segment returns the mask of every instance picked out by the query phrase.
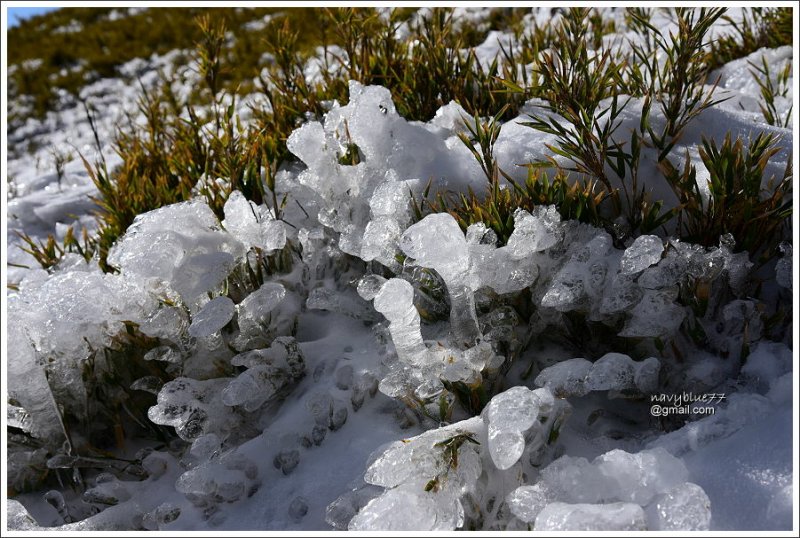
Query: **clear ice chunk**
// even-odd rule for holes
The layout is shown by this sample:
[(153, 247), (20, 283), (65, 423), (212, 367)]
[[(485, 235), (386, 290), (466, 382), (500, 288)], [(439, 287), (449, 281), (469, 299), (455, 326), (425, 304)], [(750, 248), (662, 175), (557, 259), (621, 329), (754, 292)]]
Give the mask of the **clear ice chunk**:
[(574, 396), (584, 396), (591, 390), (586, 387), (586, 379), (593, 365), (591, 362), (583, 358), (575, 358), (559, 362), (542, 370), (535, 380), (536, 386), (548, 388), (556, 397), (563, 398)]
[(629, 453), (619, 449), (613, 450), (599, 456), (594, 460), (594, 464), (603, 475), (617, 485), (610, 489), (620, 501), (632, 502), (644, 506), (650, 503), (654, 496), (688, 480), (688, 472), (682, 460), (678, 459), (661, 447), (642, 451), (638, 453)]
[(708, 531), (710, 527), (711, 513), (711, 503), (705, 491), (699, 486), (693, 483), (687, 482), (678, 485), (655, 497), (647, 509), (651, 529), (663, 531)]
[(239, 190), (232, 192), (224, 206), (224, 212), (225, 218), (222, 224), (228, 232), (248, 248), (256, 247), (269, 252), (282, 248), (286, 242), (286, 233), (282, 223), (275, 220), (270, 210), (247, 200)]
[(635, 239), (632, 245), (625, 250), (620, 263), (620, 272), (623, 274), (635, 274), (644, 270), (654, 264), (658, 263), (661, 258), (664, 248), (663, 242), (659, 237), (652, 235), (643, 235)]
[(531, 253), (544, 251), (554, 246), (564, 239), (564, 231), (561, 225), (561, 217), (554, 205), (548, 206), (536, 206), (532, 214), (520, 208), (516, 211), (514, 217), (514, 230), (509, 238), (507, 245), (511, 257), (518, 259), (528, 257)]
[(386, 317), (390, 324), (389, 328), (399, 359), (407, 364), (415, 366), (421, 366), (427, 361), (427, 348), (424, 343), (420, 328), (420, 318), (419, 313), (413, 303), (414, 291), (410, 283), (402, 279), (392, 278), (385, 282), (380, 291), (374, 298), (374, 308)]
[(188, 331), (191, 336), (196, 337), (203, 337), (212, 335), (228, 324), (233, 317), (235, 309), (235, 305), (231, 299), (225, 296), (219, 296), (206, 303), (194, 317)]
[(371, 501), (349, 521), (348, 531), (449, 531), (458, 528), (463, 522), (463, 509), (457, 498), (438, 493), (424, 491), (425, 482), (405, 484), (397, 488), (389, 490), (379, 497)]
[(266, 282), (257, 290), (249, 295), (240, 303), (236, 307), (238, 321), (240, 329), (244, 332), (258, 331), (260, 327), (269, 322), (269, 315), (271, 311), (275, 309), (284, 298), (286, 294), (286, 290), (281, 284), (273, 282)]
[(544, 507), (537, 517), (534, 526), (534, 531), (643, 531), (647, 530), (646, 518), (642, 507), (636, 504), (628, 503), (593, 504), (567, 504), (559, 502), (554, 502)]
[(506, 501), (512, 513), (518, 518), (527, 523), (533, 523), (540, 512), (550, 501), (546, 487), (539, 483), (532, 485), (521, 486), (507, 495)]
[[(488, 427), (488, 447), (491, 458), (497, 468), (503, 470), (508, 469), (518, 461), (525, 448), (525, 439), (523, 433), (532, 427), (539, 417), (540, 396), (526, 387), (518, 386), (509, 389), (493, 397), (482, 413), (483, 418)], [(548, 389), (538, 389), (546, 392)]]
[(586, 388), (591, 391), (613, 390), (618, 391), (629, 389), (634, 386), (635, 363), (629, 356), (618, 353), (608, 353), (593, 363), (592, 367), (586, 379)]
[(642, 299), (631, 311), (631, 315), (619, 335), (625, 337), (666, 337), (675, 334), (683, 322), (686, 316), (686, 310), (675, 303), (672, 295), (663, 291), (649, 290), (644, 290)]

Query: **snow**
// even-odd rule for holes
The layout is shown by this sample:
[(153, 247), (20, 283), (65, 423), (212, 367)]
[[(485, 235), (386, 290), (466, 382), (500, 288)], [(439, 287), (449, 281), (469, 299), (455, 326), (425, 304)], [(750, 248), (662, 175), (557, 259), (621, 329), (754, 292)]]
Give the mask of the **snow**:
[[(706, 248), (651, 234), (616, 243), (606, 230), (562, 219), (554, 205), (515, 211), (513, 232), (504, 246), (483, 222), (463, 230), (449, 213), (430, 214), (415, 222), (409, 203), (433, 177), (439, 190), (483, 189), (483, 174), (459, 139), (466, 113), (455, 101), (445, 105), (427, 122), (408, 122), (398, 114), (387, 88), (350, 83), (348, 103), (331, 103), (324, 119), (300, 124), (287, 141), (299, 164), (282, 167), (277, 180), (309, 213), (288, 206), (286, 222), (236, 190), (227, 198), (222, 222), (201, 197), (141, 214), (108, 252), (113, 273), (72, 254), (50, 270), (8, 267), (8, 280), (19, 287), (7, 293), (7, 424), (39, 444), (8, 446), (9, 529), (22, 530), (301, 531), (598, 530), (789, 530), (794, 509), (792, 452), (794, 368), (791, 336), (776, 334), (761, 317), (791, 308), (793, 248), (784, 242), (777, 263), (757, 269), (764, 296), (747, 287), (752, 263), (721, 237), (719, 246)], [(109, 146), (96, 148), (81, 107), (66, 99), (43, 120), (11, 126), (8, 169), (17, 193), (8, 202), (8, 228), (42, 239), (71, 225), (93, 232), (96, 189), (74, 154), (59, 182), (41, 149), (28, 153), (24, 144), (77, 149), (91, 160), (103, 155), (111, 168), (120, 162)], [(119, 350), (134, 329), (153, 341), (129, 359), (147, 368), (119, 385), (151, 400), (145, 417), (173, 438), (169, 443), (131, 437), (132, 448), (113, 448), (121, 459), (83, 468), (84, 489), (37, 483), (42, 469), (62, 469), (60, 477), (89, 460), (89, 441), (68, 435), (64, 417), (90, 417), (91, 376), (109, 375), (100, 352)], [(701, 179), (705, 171), (694, 148), (702, 135), (720, 142), (727, 131), (749, 138), (760, 130), (780, 134), (784, 144), (766, 174), (781, 174), (790, 156), (793, 131), (764, 125), (748, 63), (764, 57), (776, 69), (793, 59), (791, 47), (760, 51), (719, 68), (721, 101), (691, 123), (670, 154), (675, 163), (689, 153)], [(190, 91), (193, 75), (171, 65), (176, 53), (131, 61), (120, 69), (120, 78), (100, 81), (83, 89), (95, 105), (102, 141), (135, 101), (129, 80), (138, 76), (150, 88), (160, 67), (178, 75), (176, 90)], [(495, 148), (496, 161), (516, 179), (524, 179), (524, 164), (544, 158), (553, 139), (520, 124), (539, 102), (530, 100), (516, 119), (503, 123)], [(651, 398), (685, 392), (724, 394), (706, 415), (655, 417)], [(475, 52), (485, 66), (502, 46), (518, 47), (512, 34), (491, 32)], [(258, 260), (279, 250), (292, 259), (288, 271), (252, 277)], [(711, 301), (703, 315), (680, 301), (688, 289), (707, 289)], [(642, 102), (633, 98), (624, 109), (619, 134), (638, 124)], [(8, 234), (8, 262), (35, 266), (13, 234)], [(653, 179), (646, 186), (669, 207), (678, 203), (668, 185)], [(457, 9), (460, 17), (483, 21), (487, 9)], [(320, 58), (310, 60), (304, 74), (312, 80), (320, 74)], [(551, 10), (538, 10), (526, 20), (551, 21)], [(360, 162), (342, 165), (341, 156), (354, 150)], [(778, 109), (785, 114), (793, 96), (791, 86)], [(269, 16), (248, 26), (257, 31), (271, 20)], [(604, 12), (623, 28), (620, 13)], [(664, 121), (654, 106), (652, 121)]]

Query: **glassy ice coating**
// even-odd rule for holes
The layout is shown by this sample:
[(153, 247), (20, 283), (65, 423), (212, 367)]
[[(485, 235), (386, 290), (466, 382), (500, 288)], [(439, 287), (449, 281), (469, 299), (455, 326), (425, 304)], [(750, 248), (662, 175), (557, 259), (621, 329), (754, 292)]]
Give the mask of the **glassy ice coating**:
[[(386, 257), (392, 249), (393, 240), (407, 223), (404, 215), (407, 211), (409, 182), (400, 188), (385, 183), (402, 182), (408, 178), (449, 177), (446, 183), (454, 187), (460, 178), (476, 177), (477, 165), (450, 150), (443, 139), (421, 126), (407, 122), (397, 112), (388, 89), (377, 86), (365, 86), (355, 81), (349, 81), (349, 103), (344, 106), (336, 104), (326, 115), (323, 123), (309, 122), (294, 131), (287, 140), (287, 148), (306, 165), (307, 169), (298, 175), (297, 180), (316, 194), (320, 203), (318, 218), (323, 225), (340, 233), (339, 246), (346, 253), (359, 256), (363, 253), (367, 258), (394, 263)], [(357, 154), (358, 165), (341, 164), (347, 154)], [(390, 243), (381, 245), (381, 237)], [(398, 229), (391, 221), (401, 224)]]
[(530, 251), (537, 252), (546, 250), (554, 246), (563, 239), (563, 229), (560, 225), (561, 217), (554, 205), (548, 206), (536, 206), (531, 214), (523, 209), (518, 209), (514, 215), (515, 224), (514, 231), (509, 239), (507, 244), (512, 257), (519, 258), (526, 257)]
[(223, 437), (236, 428), (240, 421), (230, 408), (225, 406), (222, 401), (222, 393), (230, 382), (229, 378), (208, 379), (202, 381), (184, 377), (178, 377), (163, 386), (157, 397), (157, 404), (149, 409), (148, 418), (155, 423), (174, 427), (181, 438), (187, 441), (192, 441), (203, 434), (214, 433)]
[[(408, 523), (395, 515), (401, 513), (411, 518), (413, 510), (426, 509), (425, 521), (416, 526), (446, 530), (460, 528), (468, 518), (507, 518), (508, 514), (495, 513), (498, 506), (497, 499), (503, 499), (519, 486), (523, 470), (541, 462), (540, 458), (547, 453), (548, 440), (568, 415), (569, 405), (554, 399), (547, 389), (530, 390), (524, 387), (514, 387), (492, 398), (481, 417), (476, 417), (428, 431), (410, 439), (394, 442), (375, 459), (364, 475), (365, 482), (388, 489), (364, 507), (350, 522), (349, 528), (361, 530), (394, 530), (404, 528)], [(509, 449), (510, 445), (494, 433), (519, 435), (527, 456), (521, 458)], [(512, 457), (518, 460), (504, 467)], [(497, 455), (502, 466), (495, 465)]]
[(649, 506), (647, 511), (650, 528), (654, 530), (707, 531), (710, 525), (711, 517), (711, 503), (705, 491), (698, 485), (688, 482), (684, 482), (657, 496)]
[(443, 278), (449, 292), (451, 304), (450, 327), (453, 340), (460, 345), (473, 345), (480, 336), (475, 312), (474, 291), (469, 275), (470, 263), (470, 253), (466, 239), (455, 219), (448, 213), (430, 214), (405, 230), (400, 241), (400, 246), (404, 253), (421, 266), (433, 269)]
[(158, 278), (167, 282), (179, 293), (187, 305), (192, 305), (198, 297), (213, 289), (221, 283), (244, 253), (242, 244), (221, 228), (219, 222), (212, 211), (201, 198), (170, 205), (137, 216), (134, 222), (109, 251), (108, 263), (120, 270), (123, 275)]
[(632, 245), (625, 250), (621, 262), (621, 274), (635, 274), (658, 262), (661, 258), (664, 249), (663, 242), (659, 237), (651, 235), (642, 235), (635, 239)]
[(247, 411), (254, 411), (283, 392), (285, 387), (298, 381), (305, 374), (305, 365), (302, 353), (295, 339), (291, 337), (277, 337), (269, 349), (249, 351), (233, 357), (230, 362), (235, 366), (247, 366), (247, 370), (231, 381), (222, 392), (222, 402), (227, 406), (241, 406)]
[(561, 398), (565, 398), (571, 396), (584, 396), (591, 390), (586, 387), (586, 379), (592, 367), (592, 363), (584, 358), (574, 358), (559, 362), (541, 371), (535, 380), (535, 384), (540, 387), (545, 387), (552, 391), (555, 396)]
[(202, 337), (211, 335), (222, 329), (233, 317), (235, 309), (235, 305), (230, 298), (223, 296), (219, 296), (206, 303), (194, 317), (188, 331), (191, 336), (198, 337)]
[(236, 307), (238, 324), (242, 332), (246, 333), (253, 331), (257, 331), (269, 322), (269, 313), (276, 308), (286, 295), (286, 290), (281, 284), (274, 282), (266, 282), (257, 290), (249, 295), (240, 303)]
[(420, 366), (426, 362), (427, 350), (421, 335), (419, 314), (413, 303), (414, 291), (410, 283), (402, 279), (392, 278), (385, 282), (374, 298), (374, 308), (386, 317), (390, 324), (389, 328), (399, 359), (406, 364)]
[(581, 531), (642, 531), (647, 530), (646, 517), (641, 506), (630, 503), (590, 504), (568, 504), (558, 502), (549, 504), (538, 514), (534, 526), (534, 531), (553, 531), (560, 530)]
[(608, 353), (593, 363), (583, 358), (578, 358), (562, 361), (542, 370), (535, 380), (537, 386), (549, 388), (558, 397), (584, 396), (592, 391), (603, 391), (607, 390), (620, 391), (638, 390), (643, 393), (653, 392), (657, 388), (660, 363), (658, 359), (651, 357), (643, 361), (635, 361), (626, 355), (618, 353)]
[(234, 237), (248, 248), (255, 247), (269, 252), (282, 248), (286, 242), (286, 232), (282, 222), (276, 221), (272, 212), (263, 205), (258, 205), (247, 200), (241, 192), (237, 190), (231, 193), (224, 206), (224, 212), (225, 218), (222, 223), (223, 227)]
[(553, 398), (548, 389), (539, 389), (532, 391), (524, 387), (518, 386), (507, 390), (493, 398), (484, 410), (482, 415), (487, 424), (489, 451), (493, 461), (497, 468), (503, 470), (507, 469), (517, 462), (522, 455), (525, 445), (524, 433), (534, 425), (541, 414), (546, 416), (551, 412), (553, 405)]
[(518, 518), (527, 523), (531, 523), (535, 522), (537, 516), (548, 503), (548, 494), (546, 489), (540, 484), (521, 486), (507, 495), (506, 500), (512, 513)]

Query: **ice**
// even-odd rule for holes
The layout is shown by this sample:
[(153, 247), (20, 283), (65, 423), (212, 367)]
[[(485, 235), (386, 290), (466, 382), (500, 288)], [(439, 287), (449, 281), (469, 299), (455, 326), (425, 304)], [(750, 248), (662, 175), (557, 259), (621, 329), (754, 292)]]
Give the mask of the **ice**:
[[(293, 132), (287, 140), (287, 148), (303, 161), (308, 168), (297, 176), (297, 181), (312, 190), (320, 201), (319, 222), (340, 233), (339, 247), (345, 252), (356, 256), (361, 255), (364, 241), (364, 232), (372, 218), (383, 220), (382, 224), (369, 226), (367, 256), (390, 262), (385, 256), (391, 249), (391, 243), (380, 248), (375, 237), (386, 237), (385, 232), (390, 229), (390, 219), (405, 225), (403, 213), (407, 210), (408, 188), (417, 183), (400, 180), (407, 178), (447, 177), (443, 185), (454, 184), (472, 176), (478, 167), (473, 161), (463, 158), (463, 150), (451, 151), (443, 139), (422, 126), (408, 123), (398, 114), (388, 89), (375, 86), (364, 86), (354, 80), (349, 83), (350, 101), (344, 106), (335, 105), (327, 114), (323, 123), (309, 122)], [(359, 164), (343, 164), (339, 161), (345, 154), (354, 150), (358, 152)], [(378, 193), (372, 205), (373, 196), (378, 188), (387, 189)], [(386, 185), (386, 182), (400, 182), (402, 186)]]
[(593, 364), (586, 381), (586, 388), (591, 391), (612, 390), (624, 390), (632, 387), (634, 383), (634, 374), (635, 370), (634, 361), (626, 355), (615, 353), (608, 353), (599, 359)]
[(248, 248), (256, 247), (269, 252), (282, 248), (286, 242), (286, 233), (282, 223), (275, 220), (270, 210), (263, 206), (259, 206), (247, 200), (239, 190), (232, 192), (225, 204), (224, 209), (225, 218), (222, 224), (225, 229)]
[(406, 229), (401, 240), (401, 248), (405, 254), (415, 259), (418, 264), (436, 270), (446, 282), (459, 282), (464, 280), (469, 267), (469, 252), (464, 234), (455, 219), (448, 213), (437, 213), (428, 215), (423, 219)]
[(183, 361), (180, 352), (171, 346), (163, 345), (165, 346), (158, 346), (148, 351), (143, 358), (147, 361), (153, 361), (151, 360), (161, 361), (173, 364), (179, 364)]
[(363, 241), (360, 254), (360, 257), (366, 261), (376, 260), (389, 267), (397, 266), (395, 257), (397, 250), (397, 243), (402, 231), (399, 224), (393, 219), (385, 217), (380, 217), (370, 221), (366, 226), (363, 237)]
[(115, 505), (131, 498), (131, 494), (124, 483), (120, 481), (114, 476), (108, 473), (102, 473), (95, 478), (95, 486), (86, 490), (83, 494), (83, 498), (84, 502), (108, 505)]
[(519, 208), (514, 216), (514, 229), (507, 243), (511, 257), (519, 259), (527, 257), (531, 252), (540, 252), (551, 248), (563, 239), (564, 235), (560, 215), (555, 206), (538, 206), (534, 209), (532, 214)]
[(654, 264), (658, 263), (664, 250), (663, 242), (659, 237), (651, 235), (642, 235), (635, 240), (624, 252), (620, 265), (620, 269), (621, 273), (626, 275), (639, 273)]
[(704, 490), (699, 486), (689, 482), (684, 482), (655, 497), (647, 510), (650, 530), (673, 531), (709, 531), (711, 516), (711, 503)]
[(742, 374), (765, 386), (769, 386), (782, 375), (792, 371), (792, 350), (781, 343), (775, 342), (767, 342), (763, 341), (754, 345), (750, 354), (745, 358), (745, 362), (741, 370)]
[(188, 331), (191, 336), (198, 337), (203, 337), (211, 335), (222, 329), (233, 317), (235, 309), (235, 305), (230, 298), (223, 296), (219, 296), (206, 303), (194, 317)]
[(665, 491), (688, 480), (688, 472), (683, 462), (661, 448), (655, 448), (632, 454), (619, 449), (613, 450), (595, 458), (594, 464), (603, 475), (614, 485), (608, 492), (621, 501), (633, 502), (643, 506), (648, 504), (656, 494)]
[(420, 316), (413, 303), (414, 291), (410, 283), (402, 279), (392, 278), (385, 282), (380, 291), (374, 298), (374, 308), (389, 320), (389, 328), (399, 359), (407, 364), (419, 366), (425, 363), (427, 352), (420, 330)]
[(584, 281), (586, 276), (582, 266), (577, 264), (570, 262), (560, 270), (553, 280), (553, 284), (547, 292), (542, 298), (541, 305), (547, 307), (554, 308), (559, 311), (568, 311), (576, 308), (585, 295), (585, 288)]
[(670, 293), (651, 290), (644, 290), (642, 300), (631, 310), (631, 315), (619, 335), (626, 337), (668, 337), (676, 333), (686, 317), (685, 308), (675, 304), (673, 297)]
[(222, 390), (230, 383), (228, 378), (211, 379), (202, 381), (183, 377), (179, 377), (164, 385), (158, 395), (157, 404), (149, 409), (148, 418), (155, 423), (174, 427), (181, 438), (187, 441), (191, 441), (207, 433), (214, 433), (225, 436), (239, 425), (239, 420), (229, 408), (225, 406), (221, 400)]
[(781, 286), (792, 291), (793, 281), (792, 273), (793, 269), (792, 261), (793, 257), (793, 247), (791, 243), (783, 242), (780, 246), (783, 256), (776, 264), (775, 270), (777, 283)]
[(222, 392), (222, 402), (227, 406), (241, 406), (247, 411), (254, 411), (270, 400), (284, 393), (286, 388), (295, 383), (305, 375), (305, 362), (300, 348), (293, 337), (277, 337), (269, 349), (251, 351), (235, 356), (230, 362), (236, 366), (248, 366), (247, 370), (231, 381)]
[(311, 290), (305, 305), (309, 309), (333, 311), (338, 312), (353, 318), (368, 321), (377, 321), (380, 316), (376, 316), (374, 310), (367, 304), (359, 299), (344, 291), (338, 291), (323, 287), (319, 287)]
[(379, 275), (366, 275), (359, 280), (357, 287), (357, 291), (362, 298), (368, 301), (372, 301), (380, 291), (387, 279)]
[(557, 502), (546, 505), (537, 517), (534, 526), (534, 531), (647, 531), (645, 513), (639, 505), (630, 503), (592, 504), (568, 504)]
[(629, 311), (641, 301), (644, 292), (634, 281), (631, 276), (618, 274), (606, 289), (600, 304), (599, 309), (600, 313), (605, 314), (616, 314)]
[(170, 205), (137, 216), (134, 222), (109, 251), (108, 263), (119, 269), (123, 275), (147, 278), (155, 277), (167, 282), (179, 293), (187, 304), (193, 304), (198, 297), (221, 283), (244, 253), (242, 245), (221, 228), (213, 212), (201, 198)]
[(611, 487), (612, 483), (591, 463), (586, 458), (566, 456), (557, 459), (545, 467), (541, 473), (541, 485), (553, 499), (571, 503), (596, 503), (614, 500), (614, 491)]
[(448, 213), (429, 214), (423, 219), (406, 229), (400, 240), (400, 246), (404, 253), (414, 259), (418, 265), (436, 270), (444, 280), (448, 290), (451, 302), (450, 321), (450, 328), (453, 340), (462, 345), (473, 345), (480, 335), (475, 310), (474, 297), (469, 276), (470, 252), (464, 235), (455, 219)]
[(379, 497), (371, 501), (351, 519), (348, 527), (348, 531), (438, 531), (451, 530), (455, 527), (440, 519), (439, 514), (439, 501), (434, 493), (425, 493), (421, 484), (417, 491), (400, 488), (390, 490)]
[(555, 396), (561, 398), (573, 396), (584, 396), (591, 390), (586, 387), (585, 381), (593, 365), (591, 362), (583, 358), (575, 358), (559, 362), (542, 370), (535, 380), (536, 387), (545, 387), (552, 391)]
[(525, 447), (525, 439), (523, 434), (535, 424), (540, 414), (540, 404), (543, 398), (547, 403), (549, 394), (549, 389), (539, 389), (532, 391), (525, 387), (517, 386), (509, 389), (493, 398), (485, 408), (482, 415), (488, 427), (488, 447), (492, 460), (497, 468), (503, 470), (508, 469), (520, 459)]
[(643, 361), (635, 363), (636, 367), (634, 375), (634, 384), (639, 391), (646, 394), (656, 392), (659, 382), (659, 375), (661, 368), (661, 363), (656, 357), (649, 357)]
[(506, 502), (509, 506), (512, 513), (518, 518), (528, 523), (533, 523), (538, 515), (549, 502), (548, 494), (545, 487), (540, 484), (526, 486), (522, 486), (516, 489), (506, 497)]
[(14, 499), (9, 498), (6, 502), (7, 526), (9, 531), (35, 531), (40, 532), (45, 530), (38, 525), (35, 519), (31, 515), (22, 503)]
[(284, 298), (286, 294), (286, 290), (281, 284), (274, 282), (266, 282), (257, 290), (249, 295), (240, 303), (236, 307), (238, 324), (241, 330), (246, 333), (253, 331), (257, 331), (270, 321), (270, 314)]

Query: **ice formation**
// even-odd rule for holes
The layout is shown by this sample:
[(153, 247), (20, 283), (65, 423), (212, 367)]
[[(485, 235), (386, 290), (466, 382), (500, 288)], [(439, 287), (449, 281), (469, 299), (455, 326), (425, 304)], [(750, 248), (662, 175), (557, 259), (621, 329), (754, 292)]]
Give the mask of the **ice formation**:
[(608, 353), (593, 363), (582, 358), (578, 358), (562, 361), (544, 369), (534, 381), (537, 386), (549, 388), (557, 397), (583, 396), (592, 391), (637, 391), (643, 393), (651, 393), (657, 388), (660, 365), (658, 358), (651, 357), (643, 361), (635, 361), (626, 355), (618, 353)]
[[(30, 511), (12, 498), (7, 507), (9, 527), (16, 530), (170, 530), (271, 524), (282, 530), (333, 527), (339, 530), (709, 530), (738, 508), (730, 499), (745, 499), (753, 525), (791, 526), (791, 469), (778, 466), (792, 398), (792, 349), (763, 318), (765, 297), (752, 292), (748, 252), (734, 253), (730, 236), (710, 249), (652, 235), (624, 239), (586, 224), (562, 220), (555, 205), (518, 209), (506, 245), (486, 223), (474, 223), (464, 232), (450, 214), (412, 215), (410, 202), (432, 178), (437, 191), (484, 187), (481, 172), (456, 135), (465, 132), (463, 107), (450, 101), (428, 123), (407, 121), (399, 115), (386, 88), (350, 83), (349, 103), (329, 102), (320, 121), (307, 120), (289, 136), (288, 148), (301, 162), (282, 165), (277, 182), (290, 191), (284, 220), (234, 190), (226, 200), (222, 223), (200, 197), (142, 214), (109, 251), (110, 274), (72, 252), (47, 271), (9, 267), (19, 285), (8, 296), (8, 424), (16, 444), (8, 451), (9, 489), (38, 492), (39, 511)], [(70, 423), (91, 416), (92, 381), (106, 374), (104, 356), (126, 348), (128, 336), (144, 342), (125, 358), (140, 370), (120, 381), (119, 395), (148, 399), (149, 421), (176, 429), (177, 439), (125, 462), (88, 456), (91, 446), (78, 437), (67, 443)], [(9, 174), (22, 175), (20, 195), (9, 203), (14, 229), (63, 233), (71, 220), (90, 229), (93, 187), (77, 161), (69, 164), (64, 189), (38, 188), (56, 179), (29, 171), (14, 157)], [(761, 103), (746, 61), (786, 62), (791, 56), (791, 47), (758, 51), (717, 71), (726, 100), (704, 112), (703, 126), (720, 125), (749, 136)], [(677, 388), (733, 392), (713, 415), (685, 423), (664, 421), (671, 433), (653, 430), (650, 417), (635, 416), (643, 396)], [(504, 123), (494, 149), (497, 162), (519, 180), (516, 164), (541, 160), (552, 140), (512, 120)], [(786, 242), (774, 267), (756, 275), (768, 293), (784, 298), (792, 288), (792, 245)], [(587, 360), (550, 342), (564, 337), (577, 347), (581, 328), (618, 337)], [(81, 470), (92, 476), (78, 498), (44, 490), (43, 475)], [(239, 282), (258, 259), (282, 249), (291, 261), (290, 272)], [(475, 52), (486, 67), (503, 44), (518, 50), (514, 35), (491, 32)], [(723, 474), (719, 454), (752, 445), (773, 458), (759, 468), (755, 451), (734, 453), (739, 468)], [(89, 87), (90, 96), (112, 109), (126, 83)], [(120, 72), (154, 81), (156, 58), (124, 65)], [(324, 62), (319, 57), (310, 59), (302, 76), (319, 83)], [(324, 60), (345, 70), (346, 52), (331, 46)], [(694, 124), (674, 149), (682, 151), (701, 141)], [(758, 486), (726, 491), (736, 471)], [(43, 148), (65, 141), (60, 133), (34, 137)], [(768, 171), (779, 174), (790, 153), (782, 149)], [(551, 21), (545, 10), (526, 16), (525, 24)], [(780, 115), (787, 113), (792, 95), (776, 97)], [(623, 112), (638, 123), (637, 98)], [(520, 122), (540, 102), (532, 100), (520, 110)], [(48, 126), (34, 121), (19, 130), (24, 134)], [(613, 405), (625, 406), (631, 414), (615, 418)], [(114, 124), (110, 116), (98, 119), (109, 134)], [(602, 406), (603, 421), (591, 421), (599, 401)], [(568, 422), (572, 408), (588, 421)], [(790, 130), (763, 126), (792, 140)], [(21, 265), (32, 261), (10, 248)]]
[(248, 351), (231, 358), (231, 364), (235, 366), (246, 366), (247, 370), (231, 381), (222, 392), (222, 402), (228, 406), (241, 406), (248, 411), (254, 411), (266, 402), (280, 394), (286, 386), (299, 380), (305, 373), (305, 366), (302, 352), (293, 337), (277, 337), (269, 349)]
[(201, 198), (165, 207), (137, 216), (133, 224), (109, 251), (108, 264), (118, 268), (123, 275), (160, 279), (169, 283), (187, 305), (192, 306), (204, 294), (218, 287), (233, 269), (237, 260), (244, 255), (243, 245), (220, 227), (219, 222), (207, 204)]
[(231, 433), (238, 425), (240, 420), (235, 413), (222, 403), (223, 391), (229, 384), (230, 379), (220, 378), (201, 381), (190, 378), (179, 377), (163, 386), (158, 395), (158, 403), (148, 411), (148, 418), (155, 423), (174, 427), (178, 436), (187, 441), (192, 441), (204, 434), (211, 433), (224, 436)]
[(286, 242), (286, 234), (283, 223), (276, 220), (271, 212), (264, 205), (259, 206), (245, 199), (244, 195), (238, 190), (231, 193), (224, 207), (225, 218), (222, 222), (222, 226), (235, 238), (248, 248), (255, 247), (270, 252), (282, 248)]

